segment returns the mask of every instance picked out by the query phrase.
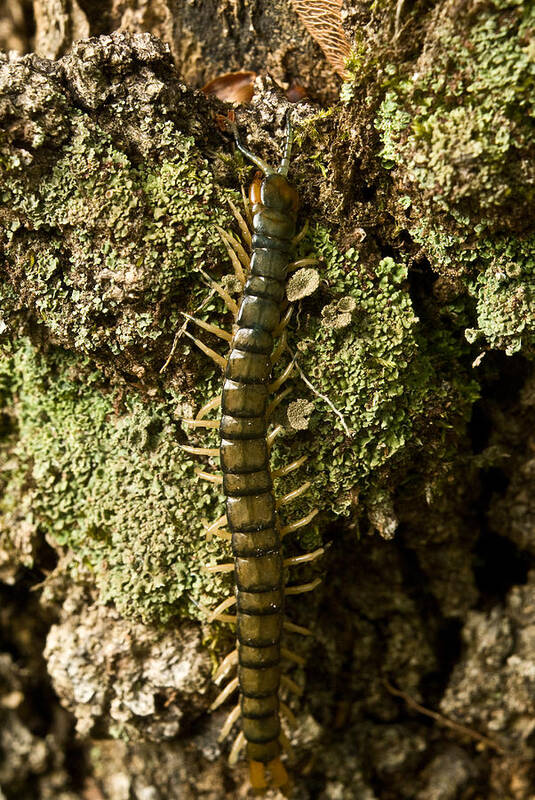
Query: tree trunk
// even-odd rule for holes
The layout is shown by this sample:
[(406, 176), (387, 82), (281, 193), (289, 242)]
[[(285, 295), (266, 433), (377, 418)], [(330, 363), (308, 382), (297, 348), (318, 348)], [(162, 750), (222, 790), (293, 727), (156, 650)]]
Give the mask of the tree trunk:
[[(260, 158), (278, 164), (288, 107), (297, 136), (289, 174), (303, 201), (299, 218), (309, 226), (296, 255), (321, 260), (295, 274), (288, 293), (296, 300), (286, 362), (296, 360), (292, 391), (276, 412), (282, 431), (271, 455), (276, 466), (307, 455), (307, 466), (277, 489), (284, 494), (309, 479), (312, 489), (288, 511), (288, 522), (317, 507), (321, 513), (286, 545), (289, 556), (327, 546), (321, 563), (301, 567), (296, 583), (323, 577), (315, 593), (287, 599), (290, 621), (312, 628), (315, 636), (291, 644), (306, 660), (290, 674), (304, 694), (288, 701), (298, 719), (292, 736), (294, 797), (354, 800), (530, 800), (534, 792), (535, 658), (535, 525), (533, 435), (535, 419), (534, 164), (535, 6), (515, 0), (453, 0), (343, 4), (332, 33), (316, 24), (323, 2), (218, 2), (35, 0), (34, 5), (4, 1), (0, 38), (4, 48), (36, 52), (0, 54), (0, 229), (3, 253), (0, 280), (0, 799), (93, 800), (214, 800), (248, 796), (246, 769), (227, 767), (228, 746), (217, 739), (226, 711), (211, 712), (213, 668), (233, 646), (230, 626), (207, 624), (208, 613), (232, 588), (226, 577), (203, 572), (203, 564), (227, 560), (226, 545), (206, 540), (202, 530), (222, 513), (218, 487), (198, 481), (193, 458), (180, 445), (209, 443), (182, 423), (219, 391), (220, 371), (190, 343), (183, 311), (228, 329), (232, 320), (210, 282), (216, 280), (236, 296), (236, 279), (216, 226), (240, 234), (228, 202), (241, 203), (240, 187), (253, 177), (221, 121), (231, 107), (198, 91), (206, 82), (233, 70), (257, 72), (252, 103), (235, 109), (241, 137)], [(340, 68), (349, 41), (352, 55)]]

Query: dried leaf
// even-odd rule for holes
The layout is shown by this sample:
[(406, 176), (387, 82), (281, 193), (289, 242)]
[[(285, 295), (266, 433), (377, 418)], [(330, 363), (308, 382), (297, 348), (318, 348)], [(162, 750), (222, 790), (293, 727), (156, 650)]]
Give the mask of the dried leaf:
[(350, 53), (350, 44), (342, 27), (341, 18), (342, 0), (292, 0), (293, 7), (311, 36), (321, 47), (328, 61), (340, 77), (344, 79), (350, 76), (345, 66)]
[(206, 95), (216, 95), (220, 100), (232, 103), (248, 104), (251, 100), (254, 92), (254, 82), (257, 76), (256, 72), (250, 71), (241, 71), (239, 72), (227, 73), (217, 77), (206, 84), (202, 90)]

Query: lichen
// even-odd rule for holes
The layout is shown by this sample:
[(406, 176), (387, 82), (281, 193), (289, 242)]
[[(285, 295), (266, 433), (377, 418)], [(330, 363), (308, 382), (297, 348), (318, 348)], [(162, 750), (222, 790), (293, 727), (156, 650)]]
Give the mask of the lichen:
[(102, 384), (102, 374), (60, 349), (52, 349), (45, 359), (26, 341), (11, 354), (3, 353), (3, 359), (10, 358), (8, 371), (13, 395), (12, 412), (18, 423), (18, 439), (12, 450), (12, 477), (5, 488), (1, 511), (21, 495), (20, 481), (24, 480), (26, 497), (30, 497), (32, 519), (55, 548), (68, 548), (74, 573), (78, 564), (92, 571), (103, 600), (114, 601), (121, 613), (163, 622), (179, 612), (204, 620), (203, 606), (221, 593), (221, 582), (202, 573), (201, 567), (223, 552), (218, 544), (206, 542), (202, 535), (203, 521), (213, 519), (220, 497), (206, 489), (194, 476), (192, 459), (179, 448), (180, 415), (192, 411), (179, 396), (148, 404), (135, 392), (122, 397)]
[[(444, 331), (428, 341), (415, 313), (408, 289), (406, 265), (389, 257), (362, 264), (355, 248), (339, 249), (324, 226), (314, 225), (305, 246), (321, 259), (322, 288), (302, 305), (297, 319), (306, 319), (290, 329), (290, 345), (301, 373), (314, 388), (296, 378), (295, 385), (301, 397), (308, 397), (315, 407), (309, 421), (307, 438), (296, 437), (290, 423), (275, 455), (276, 460), (308, 454), (307, 477), (313, 481), (312, 502), (331, 513), (347, 513), (352, 507), (355, 488), (361, 489), (386, 465), (421, 445), (420, 430), (425, 418), (427, 448), (432, 441), (441, 442), (443, 426), (461, 427), (478, 387), (458, 368), (463, 350)], [(341, 327), (330, 324), (330, 316), (322, 314), (322, 309), (340, 307), (340, 315), (349, 317)], [(307, 303), (314, 304), (314, 312), (306, 313)]]
[(22, 289), (55, 339), (85, 354), (104, 352), (114, 356), (130, 350), (141, 352), (153, 349), (155, 340), (178, 326), (178, 310), (162, 309), (163, 302), (183, 289), (190, 275), (218, 251), (219, 243), (213, 223), (224, 221), (225, 215), (217, 201), (212, 173), (195, 148), (194, 140), (176, 131), (169, 121), (153, 133), (170, 152), (158, 162), (136, 165), (97, 124), (80, 111), (72, 117), (72, 135), (51, 171), (31, 192), (23, 180), (12, 176), (5, 186), (3, 199), (15, 219), (5, 233), (6, 254), (12, 268), (22, 275)]
[(434, 270), (457, 284), (461, 280), (467, 293), (475, 298), (475, 315), (467, 337), (485, 347), (503, 348), (508, 355), (522, 348), (526, 355), (533, 354), (535, 323), (532, 299), (534, 254), (531, 215), (535, 199), (534, 146), (532, 123), (534, 115), (535, 59), (531, 34), (535, 20), (535, 8), (530, 4), (499, 0), (475, 15), (454, 13), (447, 4), (436, 12), (424, 51), (410, 74), (398, 70), (387, 80), (385, 94), (374, 121), (382, 142), (378, 154), (385, 168), (391, 171), (396, 195), (392, 207), (397, 220), (423, 248)]

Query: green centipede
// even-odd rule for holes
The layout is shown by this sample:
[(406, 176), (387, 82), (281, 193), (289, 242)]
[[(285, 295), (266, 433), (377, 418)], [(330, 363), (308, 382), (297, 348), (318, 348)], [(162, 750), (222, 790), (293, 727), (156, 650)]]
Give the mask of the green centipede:
[[(184, 447), (190, 453), (221, 458), (221, 475), (198, 470), (200, 477), (223, 486), (227, 512), (207, 528), (207, 532), (230, 540), (234, 562), (209, 568), (213, 571), (234, 571), (235, 592), (214, 610), (211, 619), (235, 622), (237, 645), (220, 666), (214, 680), (220, 681), (237, 668), (237, 672), (211, 706), (216, 709), (238, 690), (239, 702), (229, 714), (222, 730), (222, 739), (240, 719), (241, 729), (232, 748), (229, 762), (235, 763), (246, 745), (252, 786), (259, 791), (270, 786), (284, 786), (289, 778), (280, 757), (288, 742), (281, 729), (281, 714), (291, 721), (293, 715), (279, 697), (281, 685), (298, 691), (296, 684), (281, 672), (282, 659), (302, 663), (300, 657), (280, 646), (284, 629), (302, 634), (309, 631), (284, 620), (284, 600), (287, 593), (294, 594), (314, 588), (319, 581), (292, 587), (284, 586), (284, 567), (313, 560), (324, 552), (321, 548), (307, 555), (283, 559), (281, 544), (283, 536), (308, 524), (318, 510), (290, 524), (280, 525), (276, 508), (302, 494), (310, 487), (308, 482), (277, 501), (272, 480), (300, 467), (304, 458), (277, 470), (270, 470), (270, 446), (279, 429), (269, 430), (271, 412), (285, 392), (276, 393), (292, 372), (292, 363), (275, 379), (272, 369), (286, 348), (286, 328), (292, 312), (286, 297), (286, 278), (290, 269), (315, 262), (311, 258), (291, 263), (290, 254), (294, 244), (299, 196), (287, 179), (292, 143), (292, 129), (289, 119), (281, 164), (276, 171), (241, 144), (234, 126), (237, 147), (245, 157), (261, 170), (250, 187), (248, 202), (253, 235), (241, 213), (232, 206), (250, 255), (234, 235), (220, 231), (244, 291), (238, 305), (222, 287), (212, 282), (213, 288), (221, 295), (236, 319), (232, 333), (192, 317), (188, 319), (231, 344), (226, 358), (189, 334), (196, 344), (221, 367), (223, 375), (221, 396), (207, 403), (188, 424), (197, 427), (219, 428), (220, 448)], [(220, 405), (220, 421), (205, 418)], [(225, 613), (235, 604), (235, 616)]]

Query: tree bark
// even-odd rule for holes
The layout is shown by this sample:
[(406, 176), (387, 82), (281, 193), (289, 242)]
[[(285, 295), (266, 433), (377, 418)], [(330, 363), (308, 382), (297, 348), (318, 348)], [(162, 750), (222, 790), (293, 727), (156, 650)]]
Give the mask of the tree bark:
[[(533, 7), (510, 0), (343, 4), (340, 20), (352, 49), (344, 85), (289, 3), (72, 2), (35, 0), (32, 19), (14, 4), (0, 33), (5, 46), (22, 52), (0, 55), (0, 492), (0, 798), (66, 800), (212, 800), (247, 796), (245, 767), (230, 770), (217, 736), (225, 713), (211, 713), (213, 667), (231, 647), (232, 631), (207, 624), (207, 611), (231, 590), (228, 581), (201, 571), (202, 564), (224, 559), (225, 548), (203, 538), (204, 526), (221, 514), (221, 496), (199, 484), (182, 443), (206, 444), (180, 423), (218, 392), (219, 374), (184, 334), (184, 311), (228, 328), (229, 316), (206, 276), (237, 292), (216, 225), (239, 234), (227, 201), (237, 202), (251, 175), (220, 122), (230, 107), (197, 91), (205, 82), (231, 70), (257, 71), (253, 102), (235, 110), (241, 136), (261, 158), (278, 163), (288, 107), (297, 133), (291, 172), (309, 228), (297, 255), (316, 254), (321, 263), (295, 276), (290, 291), (297, 301), (288, 344), (298, 367), (291, 394), (277, 412), (283, 433), (272, 454), (277, 464), (306, 455), (311, 491), (288, 519), (319, 507), (315, 523), (288, 545), (291, 555), (328, 545), (321, 566), (303, 568), (302, 581), (321, 574), (323, 585), (311, 595), (288, 600), (290, 620), (314, 629), (315, 638), (294, 644), (307, 663), (291, 675), (304, 689), (295, 710), (293, 781), (296, 799), (398, 800), (531, 799), (534, 785), (535, 607), (533, 468), (534, 386), (534, 261)], [(289, 105), (287, 92), (298, 84), (309, 92), (303, 103)]]

